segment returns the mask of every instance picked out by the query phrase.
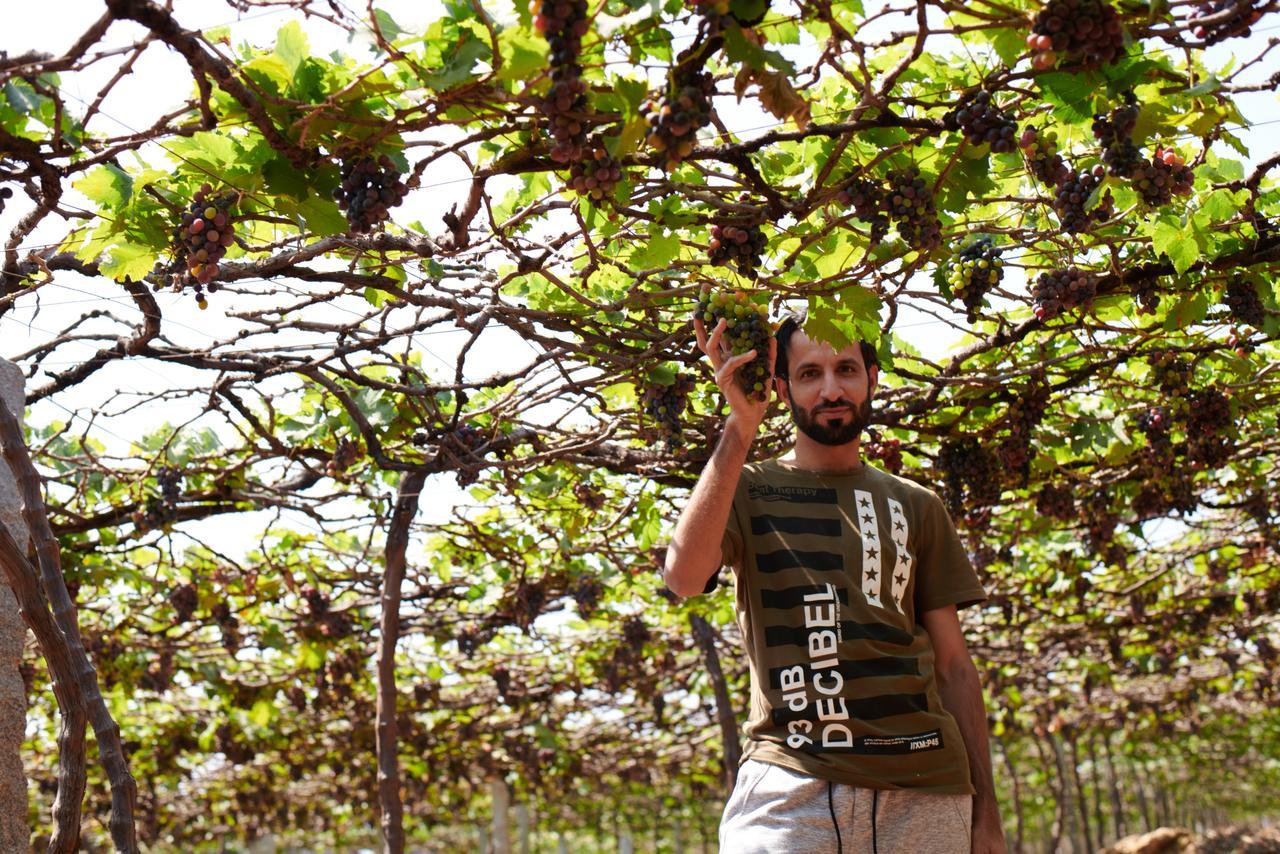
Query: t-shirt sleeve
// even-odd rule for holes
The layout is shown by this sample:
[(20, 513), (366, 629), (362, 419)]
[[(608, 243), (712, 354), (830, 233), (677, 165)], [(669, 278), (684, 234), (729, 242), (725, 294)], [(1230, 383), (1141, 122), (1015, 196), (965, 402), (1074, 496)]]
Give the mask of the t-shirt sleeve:
[(971, 563), (945, 507), (936, 495), (930, 494), (924, 503), (925, 507), (917, 548), (917, 577), (914, 596), (917, 619), (924, 612), (953, 604), (961, 609), (985, 601), (988, 597)]
[[(743, 550), (743, 543), (736, 510), (736, 500), (731, 508), (728, 521), (722, 536), (721, 549), (721, 568), (728, 566), (736, 569), (741, 562)], [(710, 576), (704, 590), (704, 594), (713, 592), (719, 585), (720, 568)]]

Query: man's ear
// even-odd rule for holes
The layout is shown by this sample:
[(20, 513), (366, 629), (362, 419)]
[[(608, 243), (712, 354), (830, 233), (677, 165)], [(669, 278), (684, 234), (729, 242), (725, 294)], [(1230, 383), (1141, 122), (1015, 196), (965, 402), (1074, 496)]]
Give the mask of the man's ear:
[(781, 377), (774, 376), (775, 393), (777, 397), (784, 406), (790, 409), (790, 404), (788, 396), (786, 392), (786, 380)]
[(868, 398), (873, 397), (878, 386), (879, 370), (879, 365), (873, 364), (868, 371), (869, 381), (869, 385)]

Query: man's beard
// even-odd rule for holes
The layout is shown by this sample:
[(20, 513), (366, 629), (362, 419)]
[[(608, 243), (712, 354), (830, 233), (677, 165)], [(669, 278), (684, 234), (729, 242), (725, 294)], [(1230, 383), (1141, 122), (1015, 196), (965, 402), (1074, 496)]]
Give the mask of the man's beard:
[[(799, 430), (814, 441), (827, 446), (838, 446), (847, 444), (858, 438), (869, 423), (871, 412), (871, 398), (870, 393), (860, 407), (845, 399), (819, 404), (811, 410), (805, 410), (797, 406), (788, 387), (787, 392), (793, 420)], [(818, 417), (824, 410), (846, 408), (849, 414), (842, 419), (828, 423), (819, 422)]]

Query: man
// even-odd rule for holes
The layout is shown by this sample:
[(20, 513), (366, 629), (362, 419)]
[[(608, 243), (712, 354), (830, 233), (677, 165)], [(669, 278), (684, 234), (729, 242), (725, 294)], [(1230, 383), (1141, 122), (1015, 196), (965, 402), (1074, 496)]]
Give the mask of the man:
[(747, 464), (749, 450), (769, 404), (744, 394), (734, 374), (755, 356), (755, 350), (733, 357), (723, 342), (724, 320), (711, 333), (695, 318), (697, 339), (731, 408), (722, 435), (677, 524), (666, 557), (664, 577), (672, 592), (687, 597), (713, 589), (721, 565), (734, 567), (738, 618), (750, 662), (751, 700), (743, 762), (719, 829), (722, 853), (880, 854), (988, 854), (1007, 850), (993, 790), (982, 690), (962, 634), (956, 610), (986, 598), (942, 503), (931, 490), (865, 465), (860, 456), (860, 435), (868, 422), (879, 370), (874, 350), (864, 342), (841, 350), (808, 338), (796, 316), (786, 319), (770, 344), (769, 363), (775, 365), (774, 389), (787, 406), (798, 429), (794, 449), (776, 460)]

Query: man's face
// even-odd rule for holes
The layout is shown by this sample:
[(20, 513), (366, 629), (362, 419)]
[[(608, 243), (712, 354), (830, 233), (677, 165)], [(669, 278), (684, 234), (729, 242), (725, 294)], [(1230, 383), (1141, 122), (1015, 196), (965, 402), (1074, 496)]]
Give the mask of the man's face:
[(846, 444), (858, 438), (870, 420), (871, 406), (878, 370), (873, 364), (869, 372), (864, 364), (859, 345), (855, 343), (838, 352), (827, 343), (814, 341), (799, 330), (791, 336), (789, 354), (789, 380), (779, 380), (779, 392), (789, 403), (793, 419), (801, 432), (821, 445), (836, 446)]

